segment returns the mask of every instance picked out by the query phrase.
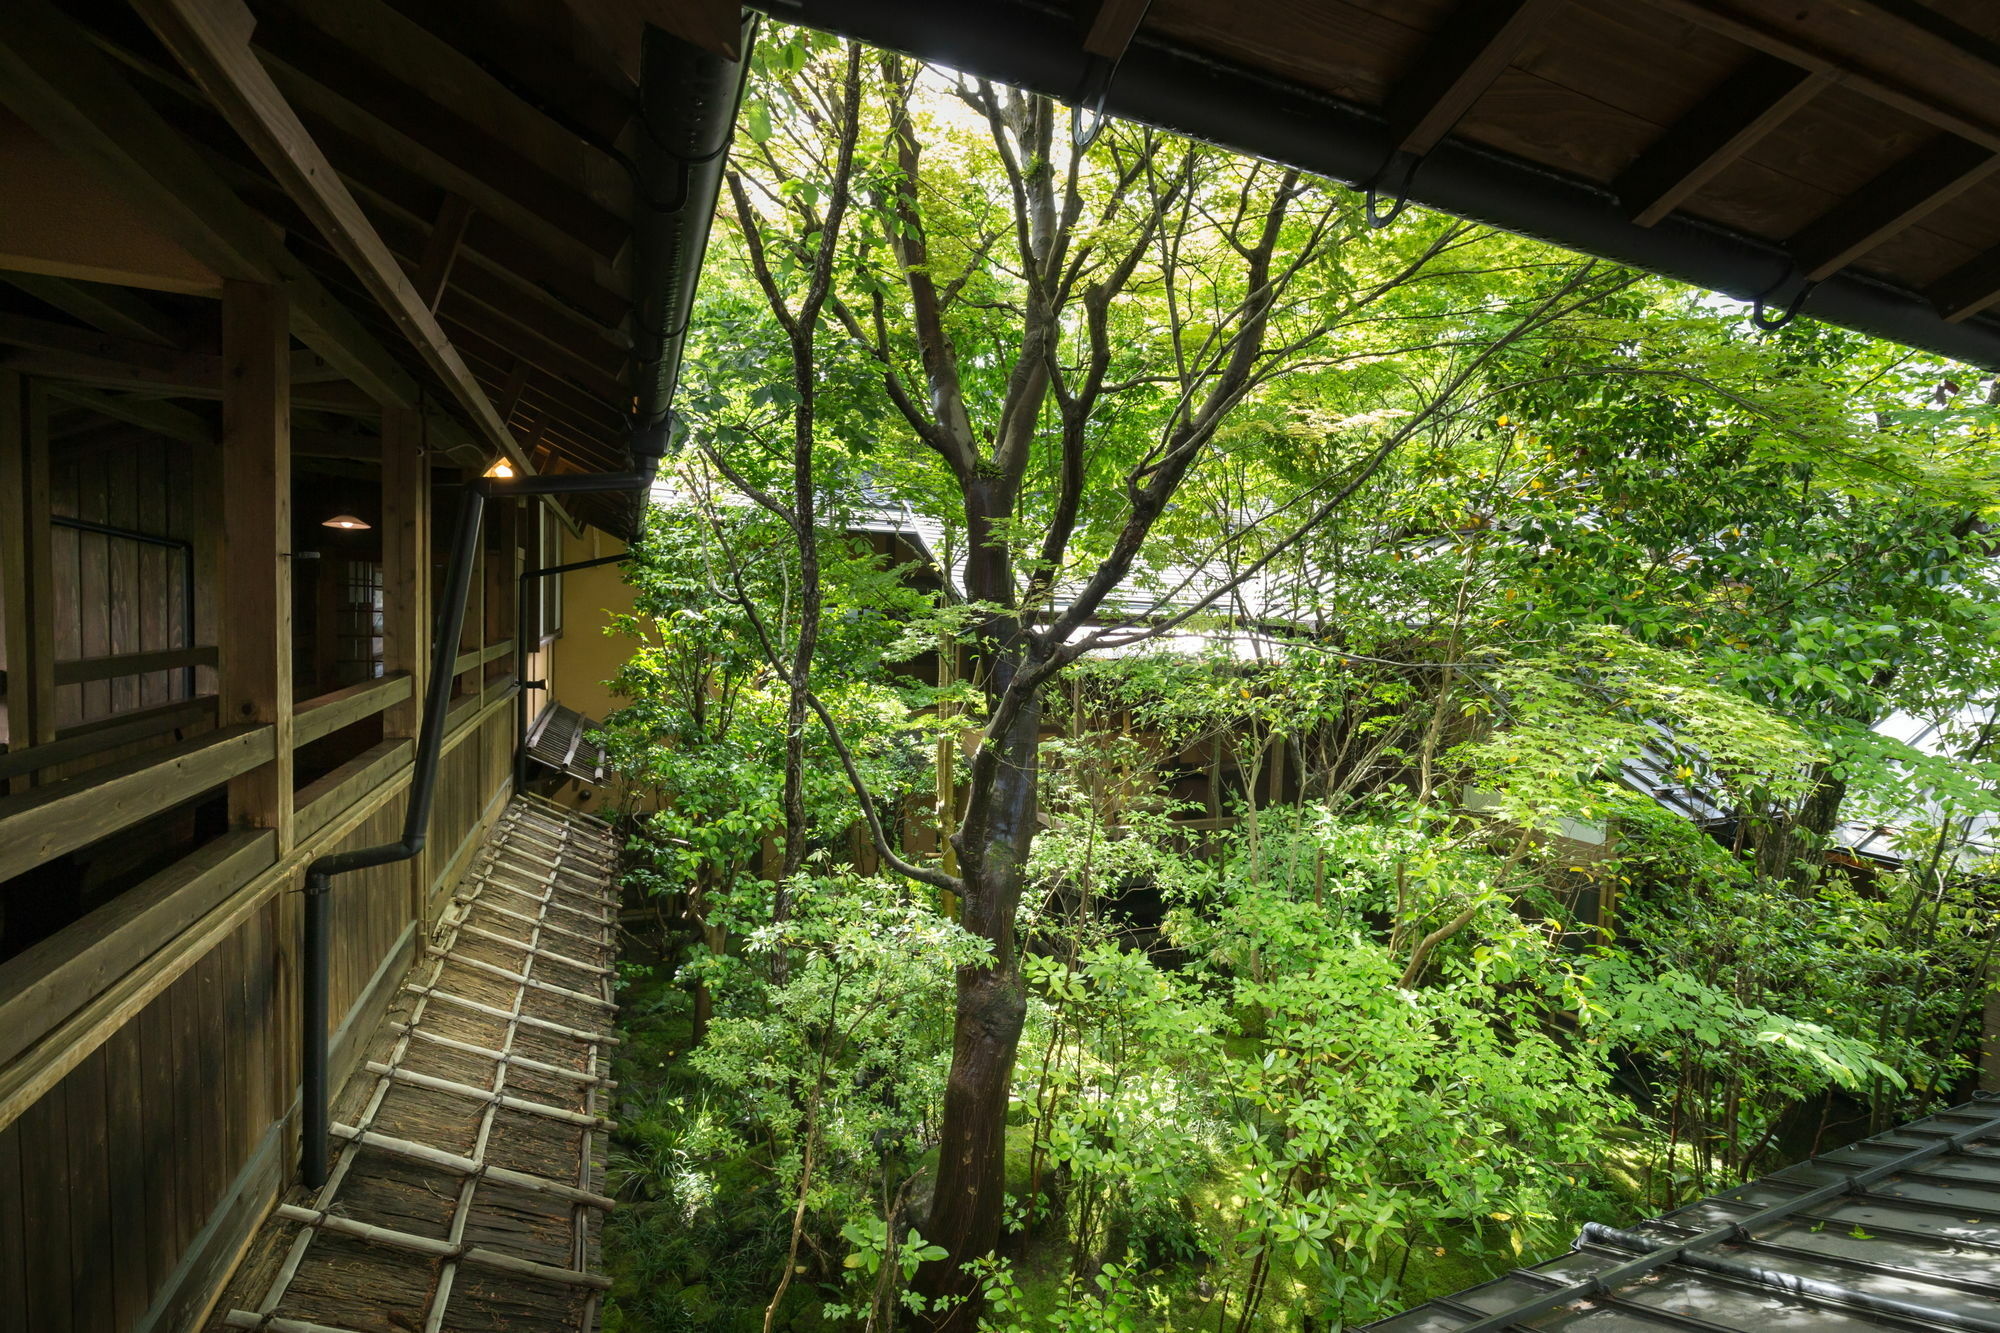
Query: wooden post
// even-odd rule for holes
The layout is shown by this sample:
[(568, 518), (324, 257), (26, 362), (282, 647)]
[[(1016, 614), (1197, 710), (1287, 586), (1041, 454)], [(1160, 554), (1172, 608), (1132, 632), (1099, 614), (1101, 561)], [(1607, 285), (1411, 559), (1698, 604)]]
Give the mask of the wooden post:
[(382, 521), (384, 606), (383, 647), (385, 673), (409, 672), (414, 686), (410, 698), (384, 713), (384, 738), (416, 736), (429, 667), (430, 527), (429, 461), (421, 453), (421, 423), (415, 411), (385, 406), (382, 424)]
[(226, 281), (222, 301), (224, 575), (221, 656), (221, 715), (225, 723), (268, 722), (277, 728), (274, 761), (230, 782), (231, 822), (276, 830), (281, 857), (293, 846), (292, 635), (288, 316), (283, 290), (271, 285)]
[[(14, 750), (55, 740), (57, 713), (48, 464), (45, 397), (36, 384), (13, 372), (0, 371), (0, 605), (4, 605), (4, 652), (0, 663), (7, 671), (8, 747)], [(29, 785), (29, 774), (13, 779), (16, 791)]]
[[(422, 421), (416, 411), (385, 405), (381, 427), (383, 580), (383, 652), (385, 673), (408, 672), (413, 686), (409, 697), (383, 714), (383, 739), (417, 736), (430, 669), (430, 599), (431, 504), (428, 457), (423, 453)], [(420, 855), (406, 865), (411, 919), (424, 918), (428, 857)]]

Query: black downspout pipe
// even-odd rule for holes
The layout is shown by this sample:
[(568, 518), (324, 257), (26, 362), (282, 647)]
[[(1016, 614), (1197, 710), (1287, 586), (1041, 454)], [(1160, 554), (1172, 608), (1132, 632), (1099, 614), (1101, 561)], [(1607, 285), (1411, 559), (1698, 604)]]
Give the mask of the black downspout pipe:
[(648, 26), (643, 37), (639, 108), (643, 131), (635, 158), (634, 323), (638, 335), (630, 473), (549, 475), (475, 479), (466, 485), (455, 531), (445, 599), (436, 620), (432, 664), (402, 835), (398, 842), (320, 857), (306, 868), (302, 994), (302, 1179), (313, 1190), (322, 1187), (328, 1174), (328, 1022), (329, 882), (332, 876), (408, 859), (422, 850), (426, 836), (455, 657), (485, 503), (487, 499), (650, 490), (671, 434), (670, 406), (692, 303), (741, 93), (755, 19), (744, 25), (742, 57), (733, 62)]
[[(452, 559), (432, 644), (432, 667), (400, 841), (323, 857), (306, 867), (306, 923), (300, 1008), (304, 1073), (300, 1174), (313, 1190), (325, 1184), (329, 1086), (326, 1070), (326, 974), (328, 970), (328, 886), (333, 877), (409, 859), (424, 849), (447, 707), (452, 699), (452, 674), (486, 499), (650, 489), (673, 426), (668, 416), (710, 224), (734, 127), (756, 21), (745, 20), (741, 59), (730, 60), (648, 25), (640, 58), (640, 145), (634, 161), (634, 325), (638, 331), (630, 472), (477, 478), (465, 486), (452, 539)], [(524, 622), (513, 627), (518, 655)]]
[(399, 841), (318, 857), (306, 869), (301, 1013), (303, 1058), (301, 1176), (309, 1189), (323, 1186), (328, 1170), (329, 1086), (327, 1029), (329, 1018), (330, 881), (332, 877), (414, 858), (425, 846), (445, 723), (455, 676), (448, 667), (456, 655), (486, 503), (490, 499), (650, 489), (659, 456), (640, 456), (645, 469), (631, 473), (536, 476), (508, 479), (479, 478), (465, 484), (455, 526), (445, 594), (436, 619), (432, 647), (432, 669), (423, 710), (402, 835)]
[(516, 620), (515, 678), (518, 684), (516, 699), (516, 731), (518, 742), (515, 758), (514, 785), (517, 792), (526, 790), (529, 759), (527, 739), (529, 726), (527, 691), (531, 688), (547, 688), (545, 681), (531, 681), (526, 678), (528, 649), (524, 628), (529, 624), (532, 594), (541, 578), (622, 562), (630, 558), (630, 550), (613, 555), (526, 570), (519, 578)]

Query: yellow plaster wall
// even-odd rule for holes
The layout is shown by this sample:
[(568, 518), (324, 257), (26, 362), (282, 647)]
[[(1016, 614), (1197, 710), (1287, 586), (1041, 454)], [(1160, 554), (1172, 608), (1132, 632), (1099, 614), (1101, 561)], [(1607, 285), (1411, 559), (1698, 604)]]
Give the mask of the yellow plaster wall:
[[(557, 702), (600, 721), (620, 705), (606, 684), (630, 654), (631, 640), (604, 633), (614, 614), (631, 611), (633, 600), (619, 566), (609, 565), (563, 574), (563, 630), (559, 636), (547, 642), (531, 668), (531, 677), (550, 681)], [(618, 554), (624, 550), (623, 542), (589, 527), (580, 538), (563, 529), (561, 561), (566, 563)], [(566, 782), (552, 794), (557, 802), (590, 812), (603, 803), (607, 792), (572, 781)], [(547, 697), (539, 692), (530, 693), (530, 717), (537, 716)]]
[[(557, 701), (599, 721), (620, 705), (605, 683), (612, 677), (630, 654), (631, 640), (603, 633), (613, 614), (631, 611), (633, 604), (631, 589), (624, 583), (621, 566), (611, 565), (563, 574), (563, 632), (553, 643), (553, 674), (550, 678)], [(590, 527), (579, 538), (564, 530), (562, 559), (564, 563), (619, 554), (625, 548), (618, 540)]]

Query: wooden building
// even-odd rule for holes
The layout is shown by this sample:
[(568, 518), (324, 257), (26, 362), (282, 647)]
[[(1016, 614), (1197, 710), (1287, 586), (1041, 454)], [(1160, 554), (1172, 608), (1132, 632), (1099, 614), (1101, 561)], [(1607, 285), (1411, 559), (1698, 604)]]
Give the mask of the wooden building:
[[(316, 1042), (298, 1017), (315, 971), (302, 949), (309, 871), (331, 853), (396, 846), (413, 790), (435, 793), (421, 853), (322, 881), (332, 1087), (364, 1062), (412, 965), (526, 973), (569, 899), (524, 910), (509, 876), (543, 877), (586, 904), (611, 873), (601, 833), (515, 795), (517, 748), (563, 674), (562, 575), (534, 577), (591, 533), (630, 537), (649, 460), (666, 444), (668, 402), (742, 74), (737, 10), (664, 1), (499, 0), (473, 7), (439, 0), (9, 0), (0, 6), (0, 1014), (0, 1331), (176, 1330), (198, 1326), (301, 1162), (301, 1076)], [(482, 961), (443, 937), (464, 942), (521, 917), (526, 964)], [(452, 533), (482, 486), (486, 512), (457, 561)], [(442, 1271), (482, 1262), (459, 1217)], [(516, 998), (500, 1075), (533, 1064), (511, 1044), (527, 1017)], [(448, 626), (457, 579), (467, 588), (459, 634), (434, 645), (433, 624)], [(546, 997), (562, 987), (521, 977), (514, 989)], [(489, 889), (484, 925), (464, 904)], [(605, 977), (604, 944), (581, 974)]]
[[(554, 909), (585, 914), (605, 852), (566, 817), (515, 795), (515, 755), (562, 675), (561, 578), (521, 582), (588, 530), (629, 538), (638, 484), (658, 451), (742, 69), (740, 11), (710, 0), (0, 0), (0, 1095), (0, 1331), (179, 1330), (202, 1323), (244, 1253), (246, 1272), (284, 1248), (250, 1243), (262, 1217), (430, 1263), (429, 1327), (529, 1326), (514, 1306), (443, 1304), (458, 1270), (572, 1274), (588, 1242), (579, 1220), (568, 1266), (505, 1256), (466, 1235), (466, 1184), (442, 1239), (336, 1219), (322, 1195), (278, 1205), (301, 1160), (302, 1072), (330, 1041), (331, 1075), (399, 1060), (378, 1022), (414, 965), (466, 968), (514, 989), (503, 1038), (579, 1028), (525, 1012), (528, 992), (589, 1006), (585, 983), (530, 979), (537, 958), (601, 979), (606, 964), (540, 949)], [(2000, 343), (2000, 17), (1969, 0), (1019, 0), (771, 0), (773, 12), (1150, 122), (1370, 187), (1384, 213), (1409, 198), (1728, 291), (1993, 366)], [(232, 1327), (311, 1327), (283, 1303), (301, 1269), (284, 1261)], [(326, 910), (323, 1021), (297, 1019), (320, 974), (304, 947), (309, 901)], [(428, 1166), (483, 1180), (487, 1130), (473, 1146), (435, 1149)], [(508, 1070), (534, 1067), (505, 1043), (476, 1120), (490, 1128)], [(557, 1197), (588, 1208), (591, 1140), (584, 1129), (580, 1176)], [(486, 524), (450, 538), (469, 493), (489, 498)], [(365, 850), (375, 864), (329, 880), (328, 856)], [(487, 921), (521, 919), (532, 934), (495, 944)], [(527, 964), (494, 963), (466, 941), (519, 950)], [(414, 793), (435, 795), (428, 819), (405, 819)], [(590, 1080), (544, 1059), (535, 1076)]]

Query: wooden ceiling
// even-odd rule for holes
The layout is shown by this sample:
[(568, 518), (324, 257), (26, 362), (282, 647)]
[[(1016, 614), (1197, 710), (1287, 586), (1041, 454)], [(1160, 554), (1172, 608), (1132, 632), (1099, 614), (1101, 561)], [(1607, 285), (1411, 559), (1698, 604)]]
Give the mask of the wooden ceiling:
[(954, 0), (780, 0), (770, 11), (1075, 100), (1376, 188), (1385, 208), (1400, 195), (1749, 298), (1764, 297), (1770, 319), (1802, 299), (1806, 313), (1994, 366), (2000, 359), (2000, 191), (2000, 4), (1990, 0), (1123, 0)]
[[(282, 282), (292, 297), (295, 330), (322, 374), (301, 377), (298, 401), (316, 411), (365, 415), (381, 401), (414, 401), (469, 463), (505, 452), (541, 472), (625, 471), (635, 398), (634, 173), (640, 41), (648, 21), (734, 56), (736, 7), (667, 0), (293, 0), (85, 0), (0, 3), (0, 181), (39, 181), (47, 198), (34, 217), (88, 220), (90, 231), (0, 219), (0, 360), (21, 368), (154, 398), (215, 397), (216, 293), (226, 277)], [(617, 529), (630, 508), (616, 498), (576, 505)]]

